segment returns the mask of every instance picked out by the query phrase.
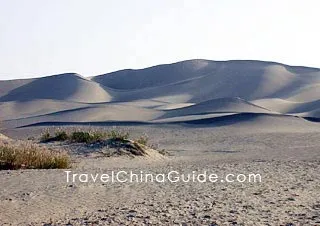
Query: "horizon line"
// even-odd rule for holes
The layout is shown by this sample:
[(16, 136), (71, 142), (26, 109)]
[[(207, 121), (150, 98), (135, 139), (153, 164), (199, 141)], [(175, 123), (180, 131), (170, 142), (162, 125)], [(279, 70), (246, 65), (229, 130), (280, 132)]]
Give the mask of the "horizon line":
[(241, 62), (241, 61), (254, 62), (266, 63), (275, 64), (296, 68), (306, 68), (318, 70), (320, 71), (320, 68), (312, 66), (294, 65), (283, 63), (278, 62), (274, 61), (264, 60), (241, 59), (223, 60), (213, 60), (197, 58), (192, 58), (194, 59), (181, 60), (169, 63), (164, 63), (156, 64), (151, 66), (147, 66), (139, 68), (128, 68), (120, 69), (104, 73), (91, 76), (85, 76), (77, 72), (65, 72), (39, 76), (22, 78), (6, 79), (0, 79), (0, 81), (10, 81), (23, 80), (36, 79), (54, 76), (70, 74), (74, 74), (86, 79), (90, 79), (96, 77), (127, 70), (142, 70), (160, 66), (177, 64), (189, 61), (195, 61), (200, 60), (205, 61), (218, 62), (222, 63), (223, 62), (236, 62), (234, 61)]

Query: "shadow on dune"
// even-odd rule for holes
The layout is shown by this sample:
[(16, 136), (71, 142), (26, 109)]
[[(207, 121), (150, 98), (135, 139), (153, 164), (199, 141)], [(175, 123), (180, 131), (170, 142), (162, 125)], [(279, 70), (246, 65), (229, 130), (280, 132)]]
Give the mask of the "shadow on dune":
[(45, 126), (130, 126), (149, 125), (153, 123), (144, 122), (126, 121), (120, 121), (122, 122), (117, 121), (99, 122), (53, 122), (47, 121), (49, 122), (42, 122), (25, 125), (17, 127), (18, 128)]
[(304, 117), (304, 119), (305, 119), (312, 122), (320, 122), (320, 118), (312, 117)]
[[(262, 98), (287, 98), (298, 93), (301, 89), (319, 81), (319, 70), (311, 68), (299, 67), (293, 67), (274, 62), (252, 61), (221, 61), (199, 60), (189, 60), (171, 64), (154, 66), (149, 68), (134, 70), (123, 70), (94, 77), (92, 80), (108, 88), (112, 88), (118, 90), (115, 100), (122, 101), (130, 101), (140, 99), (143, 97), (156, 98), (173, 97), (179, 95), (185, 95), (188, 102), (198, 103), (204, 101), (216, 98), (233, 97), (239, 97), (249, 101)], [(201, 91), (198, 90), (201, 86)]]
[(42, 122), (25, 125), (17, 127), (18, 128), (30, 127), (45, 126), (134, 126), (151, 125), (149, 126), (155, 125), (159, 126), (164, 125), (178, 125), (187, 127), (191, 126), (192, 127), (219, 127), (237, 124), (240, 123), (251, 123), (253, 124), (260, 119), (264, 119), (268, 118), (271, 119), (284, 118), (300, 120), (306, 120), (314, 122), (319, 122), (320, 120), (317, 118), (310, 118), (312, 117), (304, 118), (295, 116), (285, 115), (268, 114), (262, 113), (238, 113), (236, 114), (217, 117), (192, 120), (169, 122), (152, 122), (130, 121), (111, 121), (89, 122), (49, 122), (51, 121), (46, 122)]
[(216, 126), (214, 127), (226, 126), (241, 123), (253, 123), (258, 120), (260, 119), (264, 119), (268, 118), (272, 119), (283, 118), (290, 118), (303, 119), (301, 118), (296, 116), (284, 115), (273, 114), (259, 113), (238, 113), (236, 114), (210, 118), (199, 119), (182, 122), (186, 125), (195, 126)]
[(270, 110), (252, 103), (247, 101), (240, 98), (215, 98), (217, 99), (212, 99), (205, 101), (189, 106), (176, 109), (164, 110), (165, 114), (156, 119), (163, 119), (173, 117), (178, 117), (192, 115), (201, 115), (217, 113), (240, 113), (244, 112), (261, 113), (272, 113)]
[(20, 101), (20, 102), (36, 100), (37, 99), (65, 100), (70, 100), (78, 102), (97, 102), (110, 101), (111, 98), (108, 92), (98, 84), (84, 78), (77, 74), (73, 73), (66, 73), (62, 74), (39, 78), (17, 88), (12, 90), (4, 96), (0, 97), (0, 102), (13, 101)]

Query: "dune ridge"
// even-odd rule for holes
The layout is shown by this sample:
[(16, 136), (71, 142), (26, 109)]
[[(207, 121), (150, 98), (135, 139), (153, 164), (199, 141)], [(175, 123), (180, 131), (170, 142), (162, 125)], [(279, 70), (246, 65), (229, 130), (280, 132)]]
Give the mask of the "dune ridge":
[(62, 74), (39, 78), (17, 88), (13, 89), (5, 95), (1, 96), (0, 99), (1, 102), (16, 101), (22, 102), (25, 101), (31, 101), (41, 99), (58, 100), (78, 102), (88, 103), (103, 102), (107, 102), (111, 100), (111, 96), (108, 92), (106, 88), (102, 88), (100, 85), (82, 77), (80, 75), (73, 73), (69, 73), (65, 74)]
[(143, 69), (127, 69), (96, 76), (90, 78), (85, 78), (75, 73), (68, 73), (32, 79), (0, 81), (0, 118), (5, 126), (10, 127), (24, 126), (37, 123), (56, 122), (74, 123), (79, 122), (87, 123), (94, 122), (128, 122), (133, 121), (145, 123), (168, 122), (185, 122), (191, 120), (198, 120), (212, 118), (223, 117), (223, 114), (232, 114), (239, 118), (244, 113), (264, 115), (274, 115), (295, 116), (310, 119), (319, 120), (320, 98), (320, 69), (296, 66), (290, 66), (273, 62), (243, 60), (237, 61), (216, 61), (197, 59), (155, 66)]

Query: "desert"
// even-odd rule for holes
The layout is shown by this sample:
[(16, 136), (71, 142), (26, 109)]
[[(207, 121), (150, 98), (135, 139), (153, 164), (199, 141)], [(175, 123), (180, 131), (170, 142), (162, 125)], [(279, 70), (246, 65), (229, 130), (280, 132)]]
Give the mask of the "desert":
[(320, 0), (280, 0), (257, 1), (253, 0), (232, 1), (212, 0), (163, 0), (159, 1), (137, 0), (46, 0), (0, 0), (0, 226), (213, 226), (320, 226), (320, 28)]
[[(7, 225), (286, 225), (320, 225), (320, 219), (320, 154), (319, 97), (320, 69), (307, 67), (291, 66), (274, 62), (243, 60), (219, 61), (195, 59), (134, 70), (128, 69), (91, 77), (84, 77), (75, 73), (68, 73), (29, 79), (0, 81), (0, 110), (1, 130), (0, 142), (3, 153), (4, 147), (16, 147), (17, 154), (20, 147), (44, 151), (43, 156), (59, 153), (60, 161), (36, 168), (32, 164), (2, 165), (4, 169), (0, 170), (0, 225)], [(150, 179), (150, 175), (185, 175), (184, 180), (162, 182)], [(144, 173), (149, 174), (149, 181), (138, 182), (125, 180), (131, 171), (138, 177)], [(197, 175), (205, 173), (216, 181), (198, 182)], [(111, 182), (111, 172), (122, 172), (118, 182)], [(251, 181), (245, 180), (250, 174), (261, 175), (261, 180)], [(234, 175), (232, 183), (225, 180), (228, 174)], [(197, 179), (186, 183), (188, 175)], [(243, 175), (241, 182), (237, 181), (237, 175)], [(69, 162), (64, 161), (65, 154)]]

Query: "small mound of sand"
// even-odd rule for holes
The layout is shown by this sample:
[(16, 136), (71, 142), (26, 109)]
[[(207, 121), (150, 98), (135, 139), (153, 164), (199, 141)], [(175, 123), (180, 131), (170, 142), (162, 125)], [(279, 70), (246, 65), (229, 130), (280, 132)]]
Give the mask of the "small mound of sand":
[(102, 148), (107, 146), (107, 150), (103, 148), (102, 153), (103, 153), (107, 156), (117, 156), (142, 157), (146, 157), (154, 159), (160, 159), (164, 157), (164, 153), (160, 153), (160, 152), (145, 145), (144, 145), (132, 140), (113, 140), (111, 139), (99, 144)]
[(97, 157), (128, 157), (132, 158), (139, 157), (156, 160), (157, 159), (166, 159), (167, 152), (163, 150), (159, 151), (148, 146), (129, 139), (109, 139), (97, 142), (89, 144), (83, 143), (58, 142), (52, 142), (44, 144), (52, 148), (64, 149), (76, 156), (92, 157), (96, 158)]

